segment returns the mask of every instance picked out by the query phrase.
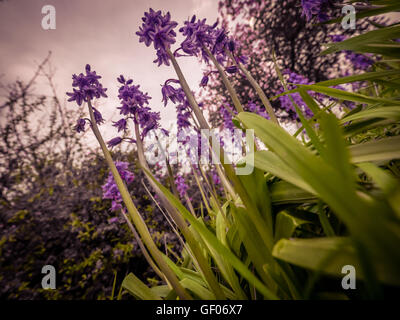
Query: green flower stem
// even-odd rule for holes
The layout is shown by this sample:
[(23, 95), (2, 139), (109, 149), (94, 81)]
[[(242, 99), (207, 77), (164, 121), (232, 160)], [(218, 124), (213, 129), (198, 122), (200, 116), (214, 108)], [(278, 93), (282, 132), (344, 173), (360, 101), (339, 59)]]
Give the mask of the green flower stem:
[(184, 198), (186, 202), (190, 212), (191, 212), (194, 217), (197, 217), (193, 206), (187, 193), (185, 191)]
[(192, 168), (193, 176), (194, 177), (199, 188), (200, 193), (203, 199), (203, 201), (207, 211), (210, 212), (211, 210), (206, 196), (202, 184), (201, 186), (200, 180), (194, 167), (191, 164)]
[(172, 190), (175, 196), (178, 197), (179, 195), (175, 182), (173, 176), (172, 168), (171, 167), (168, 159), (166, 159), (166, 164), (169, 178)]
[(207, 54), (210, 58), (217, 69), (222, 79), (222, 80), (230, 95), (236, 110), (239, 113), (244, 111), (237, 94), (234, 88), (228, 79), (223, 68), (222, 67), (218, 62), (214, 56), (206, 46), (203, 46), (203, 47)]
[(199, 123), (201, 129), (210, 129), (209, 125), (204, 116), (194, 97), (186, 80), (184, 77), (182, 72), (178, 64), (176, 59), (173, 54), (169, 49), (167, 49), (167, 53), (169, 56), (171, 60), (180, 82), (180, 84), (186, 95), (188, 101)]
[(179, 198), (179, 194), (173, 177), (173, 172), (169, 162), (169, 159), (164, 149), (161, 144), (157, 135), (157, 134), (155, 135), (158, 146), (161, 151), (164, 158), (165, 158), (166, 168), (167, 166), (168, 177), (170, 181), (171, 188), (174, 194), (177, 198)]
[(186, 299), (191, 300), (192, 298), (183, 287), (180, 283), (174, 272), (170, 268), (164, 259), (161, 253), (155, 244), (148, 230), (132, 200), (130, 195), (116, 167), (97, 126), (94, 115), (92, 106), (89, 99), (88, 106), (92, 127), (92, 130), (101, 147), (107, 163), (112, 173), (126, 207), (131, 218), (146, 246), (161, 270), (172, 286), (175, 290), (178, 296), (182, 299)]
[(232, 53), (225, 49), (226, 52), (234, 63), (242, 72), (253, 87), (256, 91), (260, 98), (269, 116), (272, 121), (279, 125), (279, 122), (275, 115), (275, 113), (271, 105), (269, 100), (262, 89), (258, 83), (253, 77), (249, 71), (239, 62), (236, 61), (233, 56)]
[[(272, 226), (267, 227), (266, 224), (257, 208), (240, 180), (236, 175), (232, 165), (225, 163), (224, 158), (226, 159), (223, 148), (219, 144), (219, 151), (220, 161), (228, 178), (232, 183), (234, 188), (241, 199), (244, 205), (248, 210), (249, 217), (251, 218), (265, 244), (270, 250), (272, 253), (273, 241), (273, 237), (271, 232), (266, 232), (266, 230), (272, 230)], [(168, 48), (167, 51), (180, 82), (181, 86), (184, 91), (188, 101), (197, 118), (202, 129), (209, 129), (208, 124), (192, 93), (182, 72), (174, 56)], [(212, 145), (211, 140), (209, 145)]]
[(187, 241), (190, 249), (194, 256), (199, 268), (203, 274), (212, 291), (215, 295), (216, 299), (227, 299), (207, 262), (207, 261), (203, 254), (202, 250), (195, 239), (193, 235), (190, 231), (186, 222), (180, 213), (168, 200), (149, 174), (150, 170), (147, 164), (144, 153), (143, 143), (140, 136), (139, 127), (137, 123), (135, 123), (135, 130), (136, 140), (139, 162), (142, 167), (148, 181), (159, 197), (165, 208), (167, 210)]
[(224, 187), (224, 191), (227, 198), (228, 200), (228, 195), (230, 196), (232, 200), (236, 200), (237, 196), (237, 195), (233, 189), (232, 185), (231, 184), (227, 179), (227, 178), (223, 172), (221, 165), (217, 164), (216, 163), (216, 167), (217, 173), (221, 179), (221, 181)]
[(227, 225), (229, 224), (229, 223), (223, 210), (219, 202), (217, 193), (213, 184), (212, 186), (207, 176), (201, 167), (202, 166), (198, 166), (202, 177), (205, 182), (206, 186), (209, 190), (209, 194), (211, 195), (210, 202), (211, 207), (213, 207), (214, 211), (218, 211), (222, 213), (221, 214)]
[[(285, 81), (283, 76), (277, 63), (276, 55), (274, 49), (272, 52), (272, 56), (274, 64), (275, 69), (280, 80), (283, 86), (285, 91), (289, 91), (286, 81)], [(295, 107), (296, 108), (299, 110), (300, 110), (299, 106), (296, 103), (293, 98), (291, 94), (288, 94), (289, 98)]]
[(335, 233), (324, 210), (323, 205), (323, 203), (320, 199), (318, 202), (319, 219), (322, 227), (326, 236), (329, 237), (334, 237), (335, 235)]
[[(170, 166), (169, 160), (166, 154), (164, 149), (160, 143), (158, 136), (156, 134), (156, 140), (160, 149), (161, 149), (163, 156), (164, 156), (168, 174), (168, 177), (170, 181), (171, 188), (175, 197), (179, 199), (180, 197), (175, 182), (171, 165)], [(195, 217), (195, 212), (192, 204), (187, 194), (185, 192), (185, 200), (190, 210), (193, 214)]]
[(164, 275), (154, 262), (143, 243), (139, 235), (134, 227), (131, 222), (124, 209), (121, 209), (121, 213), (133, 234), (135, 239), (136, 239), (141, 250), (145, 258), (149, 264), (160, 278), (164, 280), (168, 283), (168, 282)]

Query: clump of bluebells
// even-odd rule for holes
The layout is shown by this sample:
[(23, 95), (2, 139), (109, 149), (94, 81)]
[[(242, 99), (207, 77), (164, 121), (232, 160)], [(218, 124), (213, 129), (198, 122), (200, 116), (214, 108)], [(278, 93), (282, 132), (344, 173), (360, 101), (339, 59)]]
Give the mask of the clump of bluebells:
[[(374, 62), (371, 58), (363, 54), (354, 52), (349, 50), (345, 50), (345, 56), (351, 63), (355, 70), (360, 70), (364, 71), (370, 68)], [(331, 35), (331, 38), (333, 42), (340, 42), (346, 40), (346, 36), (342, 35)]]
[(326, 13), (327, 9), (330, 5), (330, 1), (328, 0), (301, 0), (301, 4), (303, 12), (303, 14), (306, 18), (309, 22), (315, 15), (321, 23), (328, 20), (329, 18)]
[[(311, 118), (314, 114), (301, 97), (298, 92), (285, 95), (279, 96), (279, 100), (283, 109), (295, 120), (300, 120), (294, 106), (293, 102), (299, 107), (301, 112), (305, 115), (306, 118)], [(312, 85), (313, 82), (301, 75), (291, 71), (287, 69), (281, 73), (286, 77), (287, 86), (288, 90), (292, 90), (298, 87), (296, 85)], [(327, 97), (320, 93), (312, 92), (308, 92), (313, 98), (321, 101)], [(333, 88), (341, 90), (346, 90), (342, 85), (331, 86)], [(354, 107), (354, 103), (346, 101), (345, 103), (347, 107), (352, 108)], [(328, 96), (329, 101), (337, 101), (337, 99)], [(277, 93), (281, 93), (285, 91), (283, 87)], [(343, 109), (340, 105), (338, 109)]]
[(175, 183), (178, 191), (181, 197), (183, 197), (185, 196), (187, 191), (189, 188), (185, 181), (184, 177), (181, 175), (177, 175), (176, 180), (175, 178)]
[[(110, 199), (112, 202), (111, 211), (119, 211), (122, 207), (122, 198), (119, 190), (116, 184), (113, 176), (110, 172), (107, 178), (106, 183), (102, 186), (103, 194), (103, 199)], [(129, 163), (120, 161), (116, 161), (115, 164), (118, 171), (120, 175), (124, 182), (128, 185), (132, 183), (134, 179), (134, 174), (128, 170)]]
[[(296, 84), (306, 84), (304, 85), (313, 84), (307, 78), (303, 76), (289, 70), (284, 70), (283, 73), (287, 78), (287, 82), (288, 90), (296, 89)], [(307, 104), (303, 101), (299, 93), (294, 93), (290, 95), (296, 105), (297, 104), (307, 117), (312, 117), (313, 115), (312, 111), (308, 108)], [(291, 99), (290, 99), (289, 95), (285, 95), (279, 97), (280, 102), (282, 107), (288, 112), (286, 113), (293, 114), (298, 118), (296, 111)], [(279, 93), (284, 92), (283, 87)]]

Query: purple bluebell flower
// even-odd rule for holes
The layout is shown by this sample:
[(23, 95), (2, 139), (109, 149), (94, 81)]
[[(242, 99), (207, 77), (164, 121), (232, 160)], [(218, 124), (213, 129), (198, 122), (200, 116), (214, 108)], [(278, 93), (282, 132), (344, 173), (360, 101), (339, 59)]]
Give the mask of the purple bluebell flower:
[(179, 83), (179, 81), (174, 79), (167, 79), (161, 89), (163, 98), (162, 101), (164, 102), (164, 106), (166, 106), (169, 100), (174, 104), (178, 102), (181, 103), (185, 101), (186, 97), (184, 92), (182, 88), (175, 88), (168, 83)]
[(210, 28), (212, 29), (210, 29), (215, 38), (213, 47), (211, 51), (213, 54), (217, 56), (217, 60), (218, 58), (221, 60), (226, 57), (226, 53), (224, 51), (227, 46), (228, 46), (228, 42), (229, 40), (226, 32), (224, 28), (218, 29)]
[(303, 10), (303, 14), (301, 14), (306, 16), (307, 21), (311, 20), (312, 16), (315, 15), (320, 15), (322, 9), (324, 4), (328, 1), (326, 0), (301, 0), (301, 5)]
[(196, 56), (201, 56), (205, 62), (208, 62), (208, 57), (203, 47), (204, 46), (211, 50), (215, 51), (217, 48), (222, 46), (220, 44), (218, 47), (216, 41), (218, 37), (219, 44), (223, 43), (224, 34), (220, 30), (216, 30), (216, 23), (212, 26), (206, 24), (206, 19), (200, 20), (195, 21), (195, 16), (193, 16), (191, 20), (184, 23), (184, 27), (180, 28), (180, 32), (187, 38), (182, 42), (181, 47), (184, 52), (189, 55)]
[(74, 128), (75, 131), (79, 133), (85, 131), (86, 119), (78, 119), (77, 122), (76, 126)]
[(139, 42), (144, 42), (146, 46), (154, 45), (154, 47), (157, 51), (157, 58), (155, 61), (159, 65), (164, 64), (169, 65), (169, 58), (167, 52), (171, 45), (176, 42), (176, 34), (173, 29), (179, 24), (177, 22), (171, 21), (171, 16), (168, 11), (164, 16), (159, 10), (157, 12), (150, 8), (149, 12), (144, 13), (143, 21), (142, 25), (136, 33), (139, 37)]
[(141, 108), (139, 109), (138, 110), (138, 114), (137, 118), (139, 125), (142, 130), (141, 137), (142, 139), (152, 130), (158, 129), (160, 127), (159, 123), (160, 117), (160, 113), (158, 112), (152, 112), (150, 108)]
[(219, 29), (221, 30), (218, 30), (216, 35), (215, 44), (223, 43), (227, 37), (226, 34), (225, 30), (223, 29)]
[(117, 79), (122, 85), (119, 89), (118, 97), (121, 101), (121, 106), (117, 108), (120, 110), (120, 114), (126, 116), (113, 124), (113, 125), (118, 128), (118, 132), (126, 130), (127, 125), (127, 121), (129, 118), (134, 120), (139, 125), (142, 130), (141, 135), (142, 139), (146, 136), (149, 131), (159, 128), (159, 124), (160, 116), (159, 112), (152, 112), (148, 105), (151, 98), (148, 94), (141, 91), (139, 85), (134, 85), (132, 79), (126, 80), (122, 75)]
[(209, 59), (206, 48), (215, 56), (218, 63), (222, 65), (226, 62), (227, 58), (226, 49), (230, 50), (234, 55), (234, 51), (237, 51), (239, 46), (235, 40), (228, 37), (228, 34), (224, 28), (217, 28), (218, 20), (212, 25), (208, 25), (205, 20), (207, 19), (197, 20), (194, 15), (190, 20), (185, 21), (183, 27), (179, 29), (185, 38), (181, 45), (180, 49), (189, 56), (195, 56), (201, 58), (204, 62), (208, 63)]
[(118, 145), (122, 142), (123, 139), (120, 137), (116, 137), (112, 139), (107, 142), (108, 147), (110, 148), (114, 147)]
[(72, 93), (68, 93), (67, 91), (67, 95), (71, 98), (68, 99), (68, 102), (75, 101), (80, 107), (85, 98), (84, 94), (80, 91), (74, 88)]
[(121, 131), (126, 131), (127, 127), (127, 123), (126, 119), (120, 119), (119, 121), (115, 122), (113, 122), (113, 126), (117, 128), (119, 133)]
[(185, 182), (185, 180), (183, 176), (181, 175), (177, 175), (176, 180), (175, 178), (175, 183), (178, 191), (181, 197), (183, 197), (186, 193), (189, 188)]
[(72, 77), (73, 81), (72, 85), (73, 87), (73, 92), (67, 92), (67, 94), (70, 98), (68, 100), (69, 102), (74, 101), (80, 106), (83, 102), (87, 102), (94, 99), (94, 98), (107, 97), (106, 93), (105, 93), (107, 89), (102, 87), (101, 83), (98, 81), (102, 76), (97, 75), (95, 71), (91, 71), (91, 67), (87, 64), (85, 69), (86, 75), (82, 73), (78, 75), (74, 74)]
[(93, 107), (93, 109), (95, 121), (97, 124), (101, 124), (105, 121), (104, 120), (101, 114), (97, 109)]
[(234, 65), (227, 67), (226, 70), (227, 73), (232, 74), (236, 73), (238, 70), (236, 66)]
[(141, 85), (136, 85), (138, 86), (128, 84), (128, 82), (133, 83), (129, 80), (126, 84), (120, 87), (119, 90), (118, 98), (122, 100), (122, 102), (126, 104), (131, 107), (142, 107), (150, 102), (148, 100), (152, 98), (146, 93), (144, 93), (139, 89)]
[(157, 56), (157, 59), (156, 59), (152, 62), (157, 63), (158, 67), (159, 66), (163, 64), (167, 65), (168, 66), (170, 65), (169, 61), (169, 57), (167, 53), (163, 51), (160, 50), (156, 52)]
[(209, 79), (208, 75), (204, 75), (206, 76), (203, 76), (202, 80), (201, 78), (200, 86), (203, 87), (207, 86)]
[[(105, 93), (107, 89), (102, 87), (102, 85), (99, 80), (102, 76), (97, 75), (95, 71), (91, 71), (91, 67), (88, 63), (85, 68), (86, 75), (80, 73), (79, 75), (73, 74), (72, 78), (73, 80), (72, 84), (73, 92), (69, 92), (65, 93), (69, 96), (68, 102), (75, 101), (80, 107), (83, 102), (88, 102), (94, 99), (94, 98), (107, 97), (106, 93)], [(104, 120), (100, 112), (96, 108), (92, 107), (94, 115), (95, 123), (100, 124), (104, 122)], [(79, 119), (75, 129), (78, 133), (85, 130), (85, 121), (81, 121), (84, 119)]]

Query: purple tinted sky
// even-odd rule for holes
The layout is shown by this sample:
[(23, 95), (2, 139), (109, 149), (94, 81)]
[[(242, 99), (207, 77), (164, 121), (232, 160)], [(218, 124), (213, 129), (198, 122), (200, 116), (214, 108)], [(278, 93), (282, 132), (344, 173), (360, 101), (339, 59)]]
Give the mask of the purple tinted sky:
[[(103, 76), (103, 85), (108, 88), (109, 99), (101, 101), (99, 106), (106, 120), (118, 120), (117, 82), (116, 77), (121, 74), (131, 78), (153, 97), (151, 104), (152, 108), (160, 112), (165, 125), (175, 119), (175, 109), (172, 104), (164, 108), (161, 102), (161, 89), (160, 84), (170, 77), (176, 77), (172, 68), (164, 66), (158, 67), (152, 62), (155, 58), (155, 50), (139, 42), (135, 33), (141, 23), (141, 17), (150, 7), (171, 12), (172, 18), (180, 24), (193, 14), (206, 18), (210, 23), (217, 19), (217, 0), (105, 0), (101, 1), (89, 0), (5, 0), (0, 3), (0, 80), (4, 85), (16, 79), (28, 80), (33, 74), (36, 64), (46, 57), (48, 50), (52, 51), (52, 64), (56, 69), (55, 81), (60, 98), (65, 98), (65, 91), (70, 91), (72, 73), (83, 72), (85, 64), (89, 63), (96, 72)], [(198, 84), (202, 76), (201, 68), (194, 58), (180, 58), (181, 66), (193, 90), (198, 90)], [(41, 26), (42, 15), (41, 8), (49, 3), (56, 8), (56, 30), (43, 30)], [(106, 139), (116, 135), (114, 130), (106, 130)], [(37, 91), (44, 90), (39, 81)], [(68, 107), (75, 107), (73, 103), (68, 103)]]

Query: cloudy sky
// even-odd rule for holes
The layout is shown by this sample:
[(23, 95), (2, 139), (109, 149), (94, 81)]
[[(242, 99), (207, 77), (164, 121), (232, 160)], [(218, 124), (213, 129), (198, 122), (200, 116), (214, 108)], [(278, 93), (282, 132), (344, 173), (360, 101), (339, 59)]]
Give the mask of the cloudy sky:
[[(100, 102), (100, 109), (107, 120), (118, 120), (117, 82), (116, 77), (121, 74), (131, 78), (153, 97), (150, 107), (161, 112), (164, 126), (175, 119), (174, 105), (168, 105), (165, 109), (161, 102), (161, 85), (167, 78), (176, 77), (172, 67), (163, 66), (159, 67), (152, 62), (155, 58), (155, 50), (138, 42), (138, 36), (134, 34), (138, 29), (144, 12), (151, 8), (171, 12), (172, 18), (180, 24), (193, 14), (206, 18), (210, 23), (217, 19), (217, 0), (67, 0), (2, 0), (0, 4), (0, 80), (2, 84), (10, 83), (16, 79), (27, 80), (33, 75), (36, 65), (46, 57), (48, 52), (52, 51), (51, 64), (56, 68), (55, 81), (60, 98), (65, 99), (65, 91), (71, 91), (71, 74), (83, 72), (86, 63), (90, 64), (97, 73), (103, 76), (103, 86), (108, 88), (109, 99)], [(202, 69), (194, 58), (180, 58), (181, 66), (193, 90), (198, 90), (198, 84), (202, 76)], [(56, 30), (44, 30), (41, 25), (42, 20), (45, 15), (41, 13), (43, 5), (53, 5), (56, 10)], [(106, 125), (104, 129), (106, 139), (115, 136), (115, 130), (108, 130)], [(40, 82), (35, 86), (38, 92), (45, 89)], [(69, 108), (76, 107), (74, 103), (68, 103)]]

